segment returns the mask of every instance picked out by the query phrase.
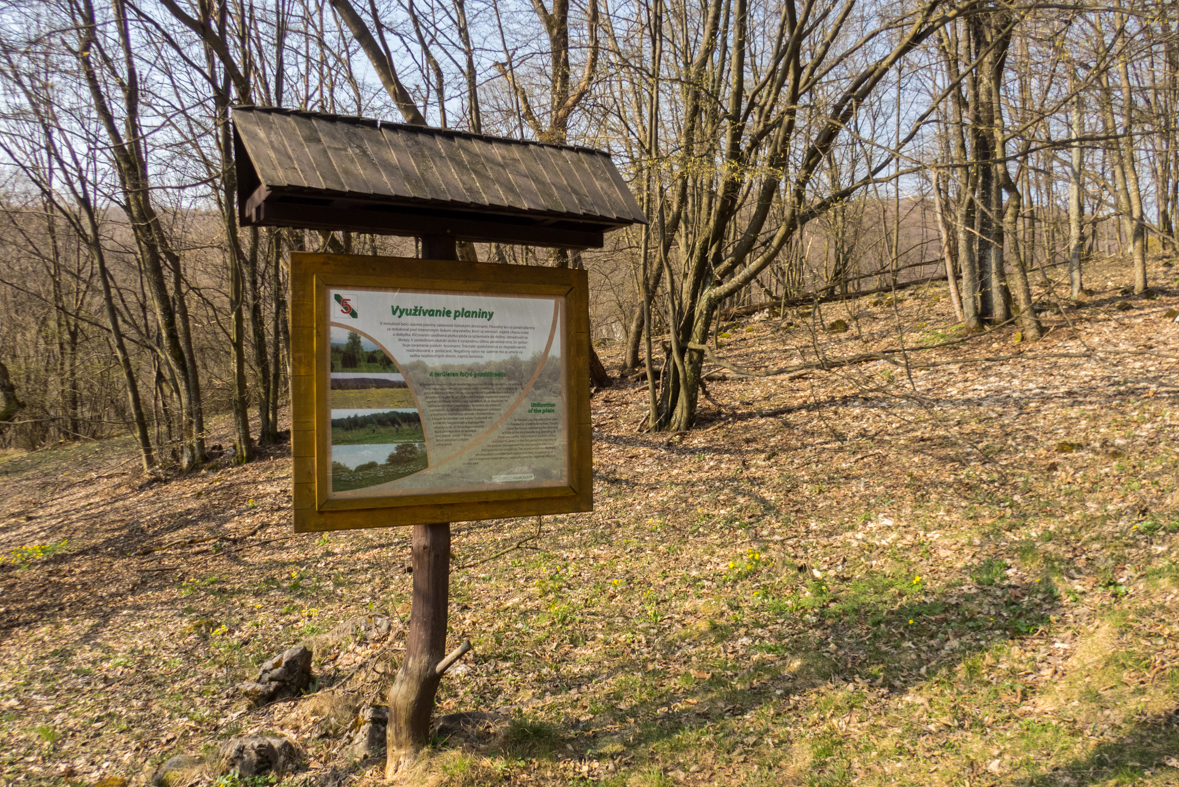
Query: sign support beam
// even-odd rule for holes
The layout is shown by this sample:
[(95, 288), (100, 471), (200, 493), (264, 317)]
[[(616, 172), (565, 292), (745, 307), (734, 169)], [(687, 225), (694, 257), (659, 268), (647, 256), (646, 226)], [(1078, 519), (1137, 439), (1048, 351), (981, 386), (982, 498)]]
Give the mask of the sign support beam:
[[(419, 751), (428, 743), (430, 720), (434, 708), (437, 689), (446, 669), (458, 659), (445, 656), (448, 611), (451, 550), (451, 530), (449, 521), (435, 524), (418, 524), (413, 526), (411, 556), (413, 587), (409, 628), (404, 657), (388, 695), (389, 717), (386, 736), (386, 778), (393, 779), (399, 772), (411, 767)], [(453, 236), (430, 235), (419, 238), (423, 259), (458, 260), (456, 240)], [(469, 643), (463, 642), (462, 653), (469, 649)]]
[(447, 628), (451, 531), (449, 523), (413, 525), (412, 544), (413, 594), (408, 635), (404, 657), (388, 695), (389, 715), (386, 740), (386, 778), (393, 778), (400, 772), (412, 766), (419, 751), (428, 743), (429, 727), (437, 690), (445, 670), (438, 670), (444, 661)]

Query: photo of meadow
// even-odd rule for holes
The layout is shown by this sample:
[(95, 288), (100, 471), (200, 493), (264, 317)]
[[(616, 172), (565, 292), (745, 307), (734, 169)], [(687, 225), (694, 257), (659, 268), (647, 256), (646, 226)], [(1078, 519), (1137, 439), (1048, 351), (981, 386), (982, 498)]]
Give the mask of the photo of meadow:
[(415, 409), (394, 409), (390, 410), (334, 410), (331, 419), (331, 442), (333, 446), (411, 443), (420, 443), (424, 441), (424, 432), (419, 412)]
[(333, 410), (350, 409), (369, 409), (384, 410), (416, 408), (416, 403), (402, 375), (391, 373), (332, 373), (330, 383), (330, 405)]

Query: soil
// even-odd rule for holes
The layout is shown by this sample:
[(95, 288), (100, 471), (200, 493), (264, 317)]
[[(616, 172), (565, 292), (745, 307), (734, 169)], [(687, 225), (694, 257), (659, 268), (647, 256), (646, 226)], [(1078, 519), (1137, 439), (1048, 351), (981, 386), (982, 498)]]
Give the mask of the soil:
[[(730, 368), (791, 372), (751, 378), (713, 364), (695, 430), (680, 435), (646, 431), (646, 376), (626, 376), (593, 397), (595, 512), (537, 519), (455, 523), (449, 647), (468, 637), (474, 648), (442, 682), (438, 713), (472, 712), (479, 723), (442, 730), (413, 778), (433, 784), (673, 784), (1058, 785), (1179, 784), (1179, 323), (1179, 270), (1154, 260), (1150, 297), (1119, 291), (1130, 271), (1114, 261), (1089, 271), (1094, 297), (1081, 305), (1043, 291), (1045, 339), (1021, 342), (1012, 324), (966, 338), (955, 324), (944, 284), (778, 315), (762, 312), (722, 324), (716, 354)], [(291, 460), (287, 445), (270, 446), (244, 467), (223, 447), (200, 473), (142, 476), (128, 439), (2, 456), (0, 485), (0, 781), (12, 784), (146, 783), (157, 766), (175, 754), (211, 755), (229, 737), (250, 733), (285, 735), (299, 746), (302, 763), (286, 781), (320, 785), (381, 783), (382, 763), (353, 756), (352, 735), (392, 680), (410, 611), (409, 532), (390, 528), (309, 535), (291, 532)], [(255, 676), (261, 662), (302, 641), (314, 650), (313, 687), (303, 696), (254, 709), (226, 690)], [(861, 361), (837, 368), (797, 368), (853, 356)], [(617, 367), (620, 347), (599, 346), (604, 363)], [(209, 441), (230, 445), (228, 422)]]

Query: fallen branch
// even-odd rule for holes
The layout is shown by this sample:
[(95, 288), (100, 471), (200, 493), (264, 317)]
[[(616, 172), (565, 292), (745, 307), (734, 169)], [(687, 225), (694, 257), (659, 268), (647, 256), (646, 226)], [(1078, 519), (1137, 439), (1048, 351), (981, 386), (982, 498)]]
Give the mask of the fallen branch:
[(538, 516), (536, 532), (522, 539), (512, 546), (498, 552), (486, 558), (480, 560), (467, 563), (454, 567), (454, 570), (461, 570), (480, 565), (503, 556), (508, 553), (521, 548), (530, 541), (534, 540), (540, 536), (543, 522), (542, 517)]
[(185, 539), (179, 539), (159, 546), (142, 549), (132, 554), (136, 556), (144, 556), (182, 546), (191, 546), (216, 541), (236, 542), (253, 536), (272, 523), (262, 522), (249, 531), (236, 535), (225, 535), (198, 537), (193, 537)]
[[(891, 293), (922, 285), (946, 280), (946, 276), (944, 272), (928, 277), (857, 292), (839, 293), (831, 292), (838, 284), (828, 285), (819, 291), (806, 294), (794, 298), (780, 299), (720, 311), (718, 317), (721, 321), (730, 320), (736, 317), (751, 315), (767, 309), (794, 308), (811, 305), (832, 303)], [(868, 274), (860, 278), (870, 278), (880, 274)], [(911, 267), (928, 265), (933, 263), (924, 262)]]
[(435, 669), (435, 674), (440, 677), (456, 662), (464, 655), (471, 650), (471, 645), (469, 640), (464, 640), (458, 647), (439, 662)]
[(248, 546), (255, 547), (284, 540), (288, 540), (302, 534), (291, 533), (286, 535), (267, 539), (263, 539), (249, 544), (248, 545), (244, 544), (231, 551), (237, 551), (245, 548)]
[[(761, 372), (732, 365), (719, 358), (709, 346), (693, 343), (687, 345), (689, 349), (703, 352), (707, 361), (741, 376), (760, 378), (772, 377), (816, 369), (829, 370), (877, 360), (883, 360), (894, 363), (889, 356), (899, 355), (906, 356), (911, 353), (932, 350), (957, 345), (987, 334), (977, 333), (923, 347), (905, 347), (864, 353), (838, 360), (822, 359), (818, 361), (800, 364), (771, 371)], [(1015, 316), (1006, 321), (993, 325), (992, 329), (1000, 328), (1015, 321)]]
[[(726, 364), (716, 358), (707, 358), (710, 362), (727, 369), (740, 376), (764, 378), (781, 376), (802, 371), (838, 369), (857, 364), (873, 361), (883, 361), (899, 366), (906, 365), (911, 368), (931, 368), (953, 365), (1002, 362), (1012, 360), (1068, 359), (1089, 358), (1101, 355), (1102, 351), (1093, 350), (1080, 352), (1064, 353), (1015, 354), (923, 362), (913, 361), (903, 364), (895, 360), (893, 356), (914, 352), (914, 347), (904, 351), (898, 350), (888, 350), (857, 355), (845, 359), (810, 362), (767, 372), (759, 372)], [(1114, 355), (1119, 351), (1104, 351)], [(694, 344), (692, 349), (699, 349)]]

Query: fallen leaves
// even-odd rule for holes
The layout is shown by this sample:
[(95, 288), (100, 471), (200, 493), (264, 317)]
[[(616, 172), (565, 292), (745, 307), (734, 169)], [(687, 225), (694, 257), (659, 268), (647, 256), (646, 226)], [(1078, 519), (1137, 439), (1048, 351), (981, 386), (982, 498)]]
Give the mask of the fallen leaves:
[[(490, 523), (456, 523), (450, 627), (475, 649), (441, 684), (439, 708), (501, 711), (531, 743), (454, 743), (479, 783), (567, 784), (575, 779), (704, 785), (756, 781), (766, 768), (784, 781), (839, 774), (865, 784), (948, 784), (975, 768), (985, 780), (1134, 767), (1117, 746), (1134, 748), (1142, 768), (1175, 768), (1172, 725), (1179, 660), (1172, 624), (1179, 615), (1176, 363), (1164, 350), (1142, 355), (1141, 344), (1167, 346), (1153, 310), (1120, 312), (1097, 297), (1034, 346), (999, 331), (921, 354), (927, 368), (871, 363), (779, 379), (713, 380), (700, 412), (702, 428), (673, 437), (639, 432), (646, 391), (625, 381), (594, 396), (596, 512), (585, 515)], [(375, 785), (376, 777), (343, 759), (342, 740), (312, 707), (332, 694), (377, 704), (396, 666), (410, 594), (405, 531), (343, 532), (322, 540), (289, 535), (289, 457), (278, 451), (269, 460), (143, 485), (114, 459), (79, 478), (59, 476), (52, 465), (1, 466), (8, 495), (0, 504), (2, 549), (67, 540), (70, 548), (18, 567), (1, 565), (0, 730), (12, 753), (0, 755), (0, 777), (24, 779), (134, 777), (146, 761), (208, 745), (234, 730), (280, 729), (308, 745), (314, 784), (340, 777)], [(837, 359), (897, 346), (895, 314), (879, 320), (870, 305), (847, 303), (859, 332), (811, 334), (764, 317), (730, 329), (723, 353), (745, 368), (816, 362), (815, 346)], [(305, 699), (246, 712), (219, 692), (258, 671), (256, 665), (302, 639), (315, 642), (317, 691)], [(952, 333), (946, 304), (905, 298), (895, 304), (910, 343)]]

